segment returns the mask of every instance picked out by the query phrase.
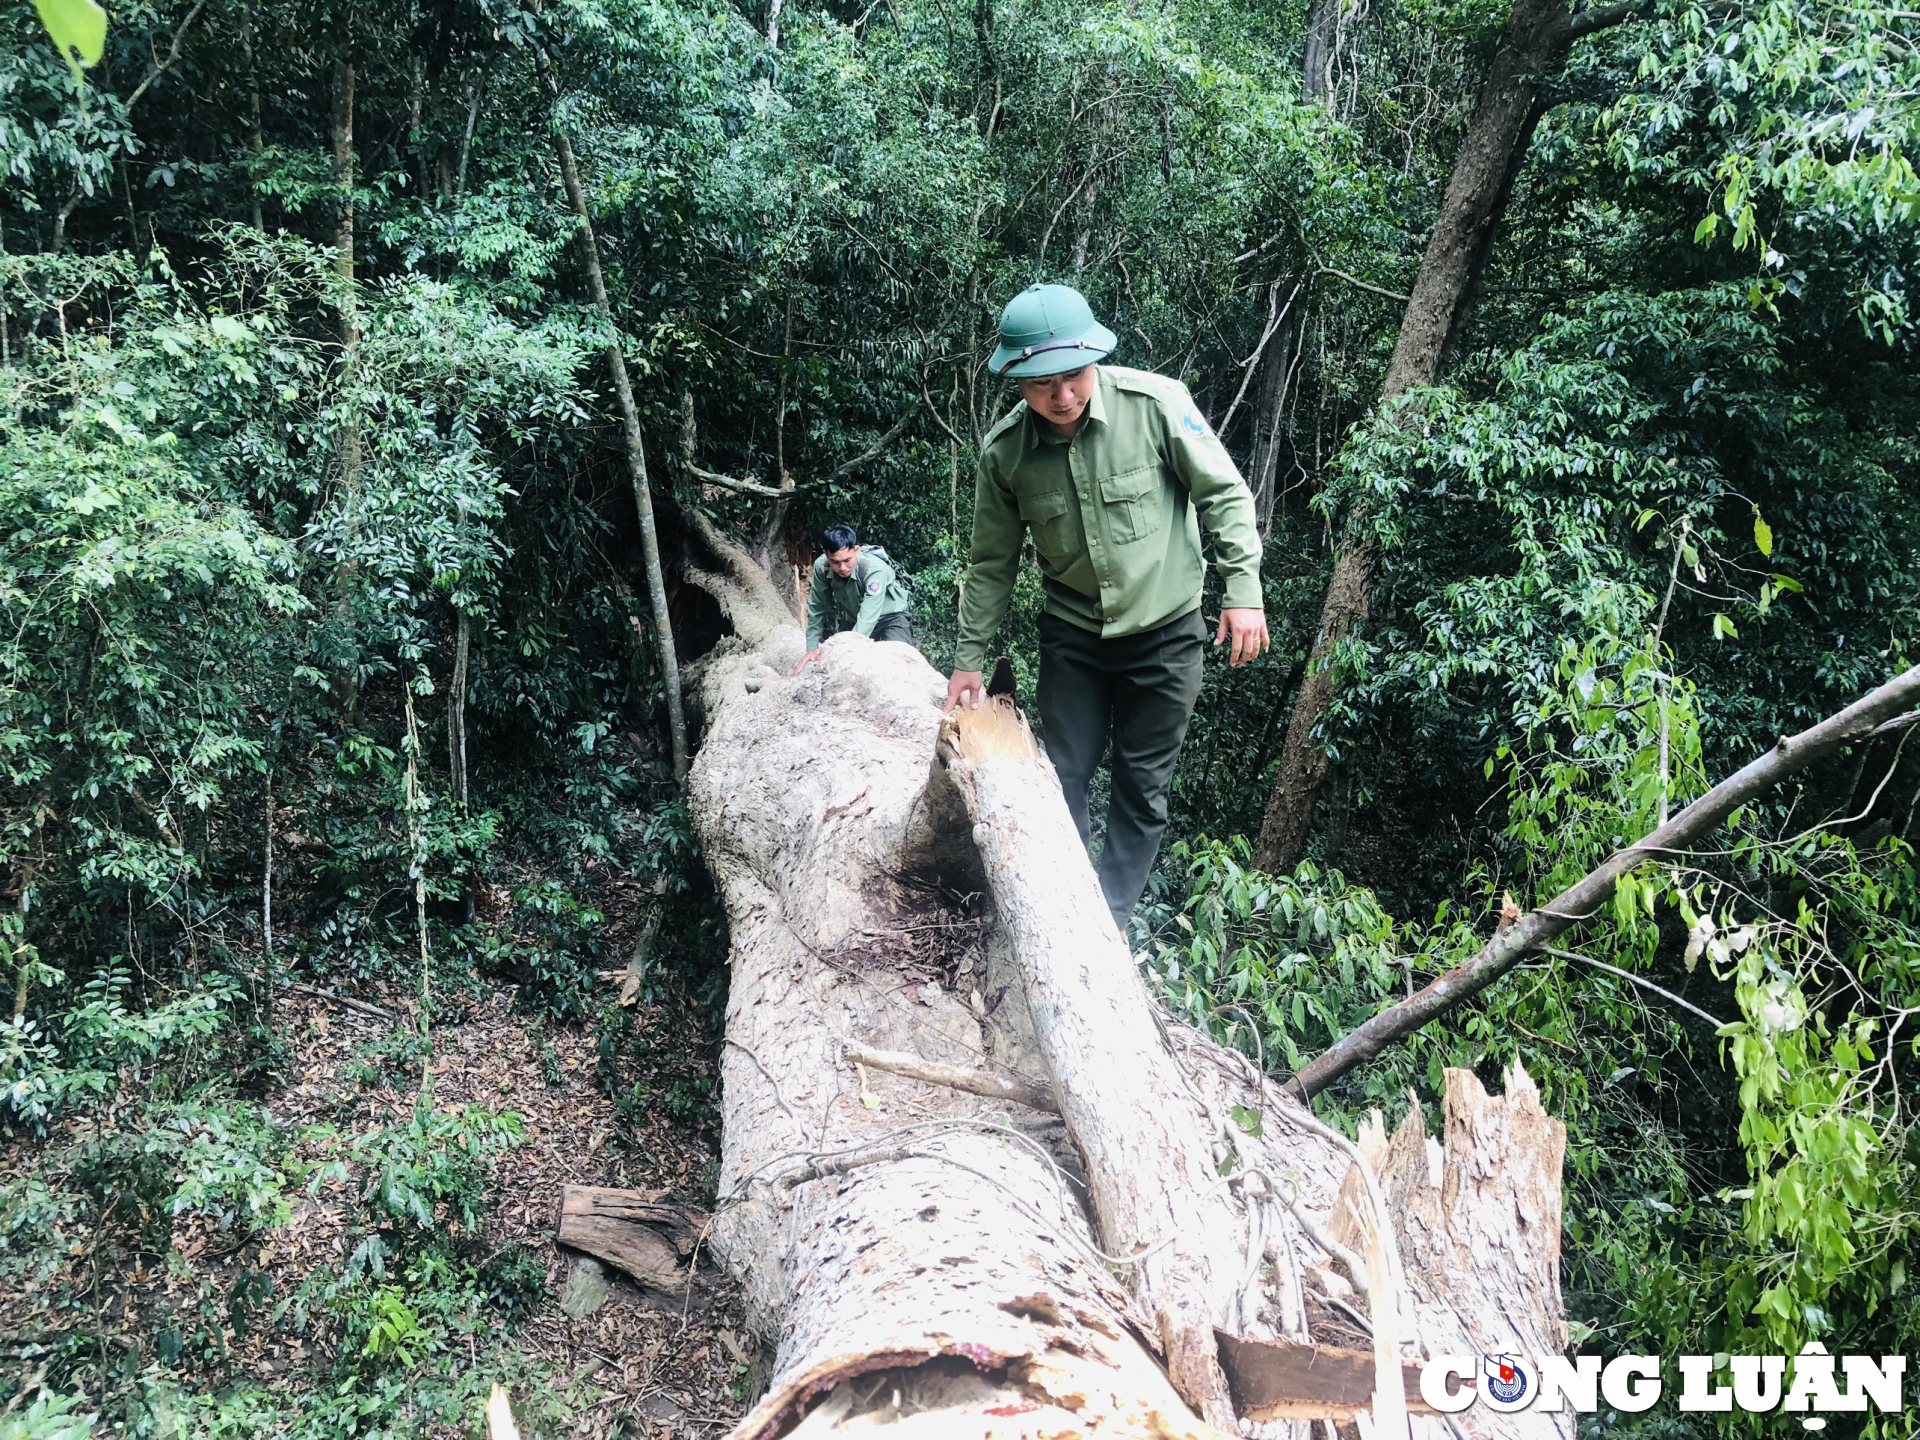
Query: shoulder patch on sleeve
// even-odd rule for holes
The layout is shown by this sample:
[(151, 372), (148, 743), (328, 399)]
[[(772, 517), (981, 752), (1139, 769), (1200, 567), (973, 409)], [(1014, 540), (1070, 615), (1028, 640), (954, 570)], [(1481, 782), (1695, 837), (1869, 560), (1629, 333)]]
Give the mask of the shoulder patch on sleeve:
[(883, 593), (885, 586), (885, 580), (881, 575), (876, 574), (866, 582), (865, 591), (870, 596), (877, 596)]
[(1208, 424), (1195, 405), (1189, 399), (1180, 422), (1183, 432), (1191, 438), (1203, 438), (1211, 433)]

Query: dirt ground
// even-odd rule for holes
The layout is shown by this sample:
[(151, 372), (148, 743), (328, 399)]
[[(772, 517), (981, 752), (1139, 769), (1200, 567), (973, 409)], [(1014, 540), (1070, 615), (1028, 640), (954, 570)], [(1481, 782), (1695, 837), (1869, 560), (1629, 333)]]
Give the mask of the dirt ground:
[[(580, 1437), (714, 1435), (730, 1426), (745, 1408), (750, 1349), (732, 1289), (721, 1282), (703, 1313), (650, 1294), (612, 1274), (606, 1303), (581, 1319), (570, 1318), (559, 1305), (572, 1257), (554, 1244), (564, 1186), (573, 1183), (645, 1189), (697, 1205), (703, 1200), (714, 1156), (705, 1137), (651, 1107), (637, 1122), (622, 1122), (594, 1078), (595, 1038), (589, 1029), (539, 1024), (512, 1007), (511, 992), (495, 989), (433, 1032), (435, 1106), (478, 1105), (523, 1116), (526, 1140), (499, 1158), (494, 1200), (483, 1230), (484, 1251), (516, 1242), (547, 1262), (547, 1289), (532, 1316), (501, 1338), (532, 1360), (522, 1373), (544, 1372), (543, 1393), (512, 1396), (533, 1430), (561, 1430)], [(127, 1348), (205, 1280), (228, 1286), (249, 1267), (271, 1279), (273, 1295), (290, 1296), (316, 1267), (343, 1263), (351, 1246), (351, 1203), (343, 1181), (295, 1197), (292, 1222), (235, 1244), (235, 1235), (191, 1219), (174, 1226), (171, 1254), (138, 1253), (100, 1273), (101, 1236), (72, 1234), (61, 1278), (82, 1285), (95, 1307), (83, 1319), (91, 1333), (119, 1331)], [(407, 1118), (416, 1102), (418, 1062), (369, 1076), (368, 1051), (393, 1032), (394, 1021), (313, 990), (291, 990), (277, 997), (274, 1027), (289, 1049), (279, 1083), (263, 1100), (277, 1121), (293, 1128), (325, 1123), (345, 1133)], [(293, 1402), (299, 1392), (333, 1385), (331, 1357), (274, 1326), (259, 1325), (225, 1335), (232, 1380), (250, 1379)], [(0, 1297), (0, 1337), (46, 1331), (47, 1311), (29, 1319), (32, 1296)], [(31, 1165), (40, 1146), (16, 1144), (0, 1149), (0, 1174)], [(478, 1413), (452, 1433), (478, 1433)], [(652, 1017), (641, 1011), (635, 1022), (645, 1033)], [(437, 1423), (421, 1433), (450, 1433)], [(78, 1137), (55, 1135), (54, 1147)]]

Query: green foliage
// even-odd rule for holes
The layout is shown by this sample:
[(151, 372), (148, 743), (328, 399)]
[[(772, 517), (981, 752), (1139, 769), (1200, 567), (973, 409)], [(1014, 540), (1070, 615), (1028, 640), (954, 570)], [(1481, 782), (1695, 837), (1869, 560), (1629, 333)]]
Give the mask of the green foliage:
[(1306, 861), (1293, 876), (1269, 876), (1250, 868), (1251, 848), (1244, 838), (1212, 842), (1204, 838), (1174, 844), (1168, 859), (1184, 869), (1185, 903), (1164, 917), (1150, 908), (1147, 920), (1161, 938), (1147, 966), (1149, 976), (1178, 1012), (1197, 1025), (1216, 1019), (1224, 1035), (1248, 1035), (1276, 1068), (1294, 1069), (1395, 997), (1402, 973), (1400, 951), (1409, 937), (1382, 909), (1372, 893)]
[(548, 881), (537, 887), (523, 887), (514, 893), (514, 904), (532, 938), (516, 958), (515, 972), (521, 980), (520, 1001), (539, 1013), (557, 1020), (578, 1020), (587, 1013), (597, 973), (602, 965), (601, 932), (605, 916), (576, 900), (557, 882)]
[[(45, 1170), (5, 1181), (0, 1283), (58, 1288), (60, 1254), (185, 1223), (269, 1226), (302, 1176), (250, 1087), (275, 1083), (274, 986), (288, 974), (418, 990), (424, 882), (428, 1027), (498, 976), (548, 1025), (593, 1025), (595, 1077), (626, 1120), (712, 1126), (725, 933), (666, 754), (625, 456), (550, 138), (558, 124), (578, 150), (640, 419), (683, 659), (726, 629), (684, 573), (692, 507), (780, 562), (823, 520), (851, 520), (916, 574), (915, 621), (936, 664), (950, 652), (976, 445), (1012, 397), (977, 369), (997, 304), (1032, 280), (1072, 280), (1123, 338), (1117, 358), (1186, 380), (1262, 493), (1274, 661), (1210, 673), (1174, 788), (1174, 836), (1142, 923), (1149, 971), (1181, 1013), (1278, 1066), (1292, 1066), (1477, 946), (1509, 892), (1531, 904), (1753, 754), (1907, 664), (1920, 621), (1913, 345), (1915, 22), (1906, 12), (1856, 3), (1661, 4), (1576, 46), (1513, 189), (1441, 384), (1368, 414), (1505, 8), (1488, 0), (1393, 0), (1347, 10), (1329, 73), (1303, 78), (1301, 4), (786, 3), (773, 47), (764, 7), (650, 0), (442, 8), (191, 7), (119, 6), (83, 89), (29, 5), (0, 11), (0, 863), (13, 1024), (0, 1024), (0, 1125), (44, 1146)], [(1548, 956), (1335, 1089), (1330, 1110), (1435, 1102), (1447, 1067), (1526, 1063), (1569, 1126), (1566, 1293), (1603, 1344), (1675, 1352), (1803, 1341), (1905, 1354), (1915, 1349), (1908, 1009), (1914, 1006), (1913, 752), (1888, 739), (1740, 817), (1725, 854), (1633, 872), (1582, 952), (1680, 992), (1730, 1023), (1718, 1037), (1617, 976)], [(489, 1168), (512, 1122), (434, 1106), (374, 1133), (314, 1140), (354, 1214), (351, 1258), (296, 1294), (196, 1281), (147, 1396), (150, 1433), (343, 1435), (470, 1424), (481, 1381), (460, 1366), (482, 1317), (531, 1304), (535, 1265), (517, 1250), (478, 1260)], [(1337, 699), (1320, 736), (1336, 762), (1309, 865), (1267, 878), (1247, 860), (1337, 540), (1358, 523), (1377, 548), (1370, 619), (1332, 654)], [(219, 1367), (225, 1328), (274, 1313), (322, 1338), (337, 1370), (322, 1391), (186, 1393), (193, 1366)], [(635, 1012), (595, 1007), (591, 983), (633, 894), (662, 916)], [(335, 172), (327, 105), (341, 42), (356, 56), (354, 175)], [(354, 1059), (358, 1084), (410, 1083), (427, 1031), (400, 1031)], [(1003, 642), (1031, 686), (1041, 588), (1028, 567)], [(690, 466), (803, 484), (788, 512), (704, 485)], [(463, 652), (466, 800), (457, 801), (450, 721)], [(557, 106), (532, 71), (535, 39), (555, 57)], [(273, 954), (261, 908), (270, 833)], [(350, 197), (353, 253), (333, 251)]]
[(308, 1186), (313, 1192), (329, 1182), (351, 1182), (365, 1213), (368, 1233), (352, 1257), (350, 1273), (367, 1272), (377, 1279), (385, 1274), (388, 1256), (429, 1239), (443, 1229), (455, 1237), (471, 1236), (485, 1211), (493, 1157), (521, 1141), (525, 1128), (517, 1114), (490, 1112), (467, 1105), (435, 1109), (429, 1095), (423, 1094), (406, 1122), (346, 1137), (331, 1136), (332, 1156), (316, 1168)]
[[(1911, 847), (1892, 839), (1870, 852), (1823, 830), (1779, 830), (1752, 808), (1733, 816), (1733, 844), (1716, 858), (1643, 865), (1621, 877), (1605, 923), (1582, 938), (1583, 952), (1682, 991), (1710, 984), (1701, 1002), (1727, 1009), (1713, 1049), (1628, 986), (1555, 956), (1531, 965), (1336, 1088), (1335, 1105), (1392, 1103), (1410, 1082), (1436, 1103), (1447, 1065), (1470, 1065), (1490, 1080), (1497, 1065), (1521, 1058), (1569, 1127), (1567, 1232), (1574, 1316), (1614, 1348), (1655, 1353), (1793, 1353), (1813, 1338), (1837, 1352), (1897, 1353), (1917, 1332), (1903, 1286), (1920, 1222), (1920, 1169), (1913, 1162), (1896, 1066), (1911, 1046), (1887, 1043), (1920, 978), (1920, 897)], [(1306, 863), (1290, 878), (1248, 870), (1243, 843), (1194, 842), (1175, 853), (1188, 869), (1181, 909), (1161, 917), (1147, 974), (1181, 1013), (1286, 1070), (1395, 999), (1398, 966), (1423, 979), (1467, 958), (1483, 934), (1449, 905), (1425, 929), (1396, 924), (1371, 893)], [(1524, 905), (1540, 904), (1705, 788), (1695, 687), (1669, 673), (1670, 655), (1619, 638), (1567, 647), (1544, 687), (1515, 707), (1515, 730), (1486, 761), (1506, 764), (1508, 830)], [(1715, 1158), (1729, 1131), (1739, 1136), (1736, 1165)], [(1491, 911), (1497, 895), (1486, 877), (1479, 902)], [(1716, 1163), (1724, 1182), (1702, 1184)]]
[(88, 1440), (98, 1419), (97, 1415), (77, 1413), (84, 1397), (43, 1392), (39, 1397), (14, 1414), (0, 1418), (0, 1440)]

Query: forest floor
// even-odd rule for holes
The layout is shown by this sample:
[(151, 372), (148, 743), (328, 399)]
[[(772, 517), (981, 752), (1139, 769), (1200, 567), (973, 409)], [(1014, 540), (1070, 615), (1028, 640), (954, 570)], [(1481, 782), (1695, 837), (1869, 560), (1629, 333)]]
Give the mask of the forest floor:
[[(466, 1316), (464, 1340), (440, 1346), (431, 1363), (463, 1383), (452, 1387), (471, 1414), (423, 1413), (407, 1430), (422, 1435), (476, 1434), (489, 1373), (511, 1382), (515, 1408), (528, 1435), (706, 1436), (727, 1429), (745, 1408), (749, 1350), (735, 1292), (719, 1287), (717, 1302), (692, 1313), (609, 1273), (605, 1303), (575, 1319), (560, 1304), (574, 1259), (553, 1243), (565, 1184), (639, 1188), (700, 1206), (715, 1162), (710, 1134), (652, 1108), (624, 1121), (596, 1079), (596, 1038), (591, 1028), (543, 1023), (515, 1009), (509, 987), (484, 989), (433, 1031), (432, 1101), (436, 1113), (464, 1106), (520, 1115), (526, 1137), (498, 1157), (484, 1226), (470, 1247), (476, 1255), (519, 1248), (545, 1266), (545, 1284), (524, 1319), (510, 1325), (482, 1312)], [(201, 1350), (221, 1358), (212, 1364), (164, 1355), (181, 1393), (248, 1388), (251, 1415), (292, 1418), (347, 1390), (324, 1329), (304, 1335), (286, 1324), (247, 1324), (233, 1295), (296, 1296), (314, 1275), (343, 1268), (356, 1241), (356, 1194), (346, 1179), (288, 1190), (292, 1219), (244, 1238), (191, 1216), (173, 1224), (169, 1245), (147, 1248), (112, 1215), (74, 1218), (61, 1233), (65, 1253), (35, 1282), (0, 1298), (0, 1337), (38, 1337), (19, 1357), (97, 1347), (104, 1360), (118, 1348), (151, 1377), (156, 1335), (181, 1336), (218, 1296), (236, 1313)], [(384, 1018), (304, 987), (278, 996), (273, 1027), (285, 1046), (275, 1082), (260, 1099), (275, 1123), (300, 1136), (362, 1133), (413, 1117), (421, 1077), (409, 1018)], [(77, 1153), (101, 1128), (94, 1119), (39, 1141), (0, 1146), (0, 1176), (24, 1175), (50, 1155)], [(292, 1170), (320, 1160), (320, 1139), (296, 1141)], [(642, 1037), (661, 1020), (642, 1009), (633, 1018)]]

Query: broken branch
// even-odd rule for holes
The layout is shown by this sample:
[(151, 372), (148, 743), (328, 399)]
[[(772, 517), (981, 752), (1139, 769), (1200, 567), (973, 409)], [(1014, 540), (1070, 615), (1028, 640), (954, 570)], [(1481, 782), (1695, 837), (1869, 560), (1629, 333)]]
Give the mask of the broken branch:
[(1048, 1088), (1025, 1077), (1008, 1075), (927, 1061), (908, 1053), (873, 1049), (849, 1040), (843, 1047), (846, 1058), (856, 1064), (985, 1097), (1010, 1101), (1038, 1111), (1058, 1114), (1058, 1105)]
[(1495, 935), (1479, 952), (1411, 997), (1374, 1015), (1285, 1083), (1300, 1096), (1311, 1096), (1351, 1069), (1487, 988), (1529, 953), (1540, 951), (1566, 930), (1592, 917), (1605, 904), (1619, 877), (1646, 861), (1680, 852), (1713, 831), (1737, 809), (1813, 763), (1866, 736), (1920, 700), (1920, 666), (1915, 666), (1819, 724), (1785, 738), (1638, 842), (1617, 851), (1577, 883)]

